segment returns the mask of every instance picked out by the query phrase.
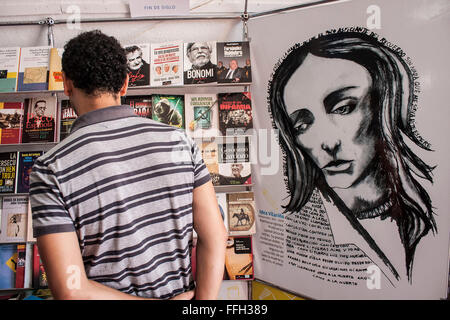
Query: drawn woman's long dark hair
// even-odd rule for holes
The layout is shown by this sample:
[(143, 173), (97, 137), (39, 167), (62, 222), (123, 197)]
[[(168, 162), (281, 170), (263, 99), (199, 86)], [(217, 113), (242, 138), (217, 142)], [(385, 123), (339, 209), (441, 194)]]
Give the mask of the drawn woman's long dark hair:
[(326, 58), (338, 58), (353, 61), (367, 69), (372, 79), (371, 104), (375, 117), (377, 134), (380, 138), (377, 148), (379, 163), (379, 171), (389, 187), (393, 204), (390, 215), (397, 223), (401, 240), (405, 249), (407, 273), (410, 280), (415, 249), (420, 239), (431, 230), (435, 233), (436, 227), (429, 195), (416, 178), (417, 177), (433, 182), (431, 173), (433, 169), (418, 157), (405, 143), (405, 139), (426, 150), (430, 150), (429, 145), (421, 141), (415, 134), (409, 118), (414, 111), (413, 106), (417, 98), (414, 94), (414, 76), (412, 71), (397, 51), (391, 49), (373, 37), (361, 32), (339, 32), (319, 36), (305, 43), (293, 46), (274, 68), (268, 91), (269, 108), (275, 128), (279, 129), (279, 137), (284, 156), (284, 172), (290, 200), (284, 208), (286, 212), (299, 212), (309, 199), (313, 191), (316, 187), (332, 199), (357, 231), (361, 233), (398, 278), (398, 274), (352, 213), (325, 182), (321, 171), (307, 155), (300, 150), (294, 139), (295, 135), (284, 102), (284, 89), (291, 76), (303, 62), (308, 54)]

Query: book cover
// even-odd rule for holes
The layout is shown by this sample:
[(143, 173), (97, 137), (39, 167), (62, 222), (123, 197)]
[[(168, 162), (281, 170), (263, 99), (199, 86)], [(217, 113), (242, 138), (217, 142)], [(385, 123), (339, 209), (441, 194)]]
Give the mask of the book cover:
[(131, 106), (133, 109), (135, 114), (141, 117), (148, 118), (152, 119), (152, 96), (150, 95), (142, 95), (138, 96), (126, 96), (123, 100), (123, 104)]
[(49, 67), (49, 79), (48, 90), (60, 91), (64, 90), (63, 80), (62, 75), (62, 57), (64, 49), (62, 48), (50, 48)]
[(256, 232), (255, 223), (255, 207), (254, 196), (253, 192), (237, 192), (227, 194), (227, 200), (228, 208), (227, 212), (228, 216), (228, 229), (230, 235), (251, 235)]
[(9, 289), (15, 287), (15, 277), (17, 258), (17, 245), (13, 244), (0, 244), (0, 289)]
[(230, 135), (242, 135), (247, 134), (249, 129), (253, 128), (253, 122), (252, 111), (251, 96), (250, 92), (237, 92), (233, 93), (218, 93), (219, 119), (219, 129), (223, 136)]
[(212, 41), (210, 42), (192, 42), (184, 43), (184, 85), (195, 84), (200, 84), (217, 82), (217, 77), (216, 73), (217, 67), (216, 41)]
[(218, 129), (218, 119), (217, 94), (185, 94), (185, 107), (186, 127), (186, 131), (189, 136), (195, 139), (200, 138), (208, 138), (221, 135)]
[(21, 48), (19, 68), (17, 91), (25, 91), (48, 90), (49, 59), (51, 46), (41, 46), (39, 47), (27, 47)]
[(57, 100), (56, 96), (49, 96), (45, 97), (26, 99), (24, 104), (25, 110), (23, 119), (22, 136), (22, 143), (30, 143), (55, 142), (56, 131), (55, 129), (57, 106)]
[(217, 181), (212, 181), (219, 185), (248, 185), (252, 183), (251, 176), (250, 151), (250, 143), (248, 137), (226, 137), (217, 143), (218, 157), (218, 169), (219, 176)]
[(17, 254), (16, 271), (15, 284), (15, 288), (24, 288), (25, 274), (26, 251), (26, 245), (24, 244), (20, 244), (18, 245), (17, 246)]
[(5, 196), (2, 200), (2, 223), (1, 227), (2, 231), (0, 240), (3, 242), (25, 242), (26, 237), (27, 223), (27, 214), (28, 196)]
[(230, 236), (227, 241), (227, 244), (225, 256), (225, 269), (224, 280), (252, 280), (254, 277), (253, 258), (252, 236)]
[(222, 218), (224, 222), (224, 225), (228, 232), (228, 213), (227, 194), (225, 193), (216, 193), (216, 196), (219, 208)]
[(33, 244), (33, 271), (32, 284), (33, 288), (40, 289), (48, 288), (48, 283), (46, 273), (41, 259), (40, 256), (37, 244)]
[(245, 281), (233, 280), (222, 281), (219, 291), (217, 300), (249, 300), (249, 283)]
[(1, 174), (0, 185), (0, 194), (9, 193), (15, 193), (15, 188), (17, 176), (17, 152), (2, 152), (0, 155), (0, 170)]
[(70, 134), (72, 125), (75, 121), (77, 119), (77, 115), (74, 109), (71, 105), (70, 100), (62, 100), (61, 103), (61, 115), (60, 122), (59, 141), (61, 141), (65, 138)]
[(17, 144), (21, 143), (22, 127), (24, 108), (22, 102), (0, 102), (0, 144)]
[(129, 78), (129, 82), (128, 87), (133, 87), (150, 86), (150, 44), (146, 43), (144, 44), (131, 44), (124, 46), (127, 58), (127, 67)]
[(203, 160), (210, 174), (213, 185), (219, 185), (219, 175), (218, 152), (218, 147), (217, 143), (214, 138), (210, 138), (212, 139), (204, 140), (194, 139), (202, 155)]
[(248, 83), (252, 81), (251, 74), (250, 46), (248, 41), (241, 41), (239, 42), (217, 42), (217, 79), (218, 83)]
[(29, 242), (36, 242), (36, 238), (34, 238), (33, 231), (33, 225), (32, 212), (31, 205), (30, 201), (28, 201), (27, 208), (27, 227), (26, 236), (27, 234), (26, 241)]
[(179, 41), (174, 42), (154, 43), (151, 44), (151, 86), (183, 85), (183, 42)]
[(184, 129), (185, 120), (184, 115), (184, 95), (167, 95), (153, 94), (152, 97), (152, 119), (175, 127)]
[(20, 47), (8, 47), (6, 48), (0, 48), (0, 92), (15, 92), (17, 89), (17, 84), (19, 68), (20, 51)]
[(16, 193), (29, 193), (29, 176), (31, 172), (33, 164), (34, 164), (35, 160), (44, 153), (42, 151), (38, 151), (34, 152), (19, 152), (18, 161), (18, 173)]

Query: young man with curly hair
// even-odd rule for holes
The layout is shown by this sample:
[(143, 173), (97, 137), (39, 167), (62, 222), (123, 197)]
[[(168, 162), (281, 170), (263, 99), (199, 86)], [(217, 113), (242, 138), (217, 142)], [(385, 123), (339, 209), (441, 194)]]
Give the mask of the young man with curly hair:
[[(78, 115), (70, 135), (36, 161), (31, 175), (30, 198), (33, 215), (33, 229), (48, 278), (49, 286), (55, 299), (191, 299), (194, 295), (198, 299), (216, 299), (222, 278), (226, 243), (226, 233), (209, 175), (196, 145), (182, 130), (134, 115), (132, 107), (120, 105), (120, 98), (126, 93), (128, 82), (126, 53), (117, 40), (98, 31), (81, 33), (66, 44), (62, 62), (64, 89)], [(196, 284), (193, 280), (191, 265), (192, 236), (194, 228), (198, 235)]]

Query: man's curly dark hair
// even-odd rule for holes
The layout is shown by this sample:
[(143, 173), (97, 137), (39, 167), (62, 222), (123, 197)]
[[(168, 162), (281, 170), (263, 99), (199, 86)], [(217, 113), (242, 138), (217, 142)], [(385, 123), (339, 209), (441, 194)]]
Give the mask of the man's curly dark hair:
[(113, 37), (104, 34), (98, 30), (85, 32), (72, 39), (64, 46), (64, 50), (62, 58), (62, 69), (66, 76), (73, 81), (75, 87), (82, 90), (89, 95), (94, 95), (107, 92), (117, 94), (124, 84), (127, 74), (127, 58), (124, 50), (118, 41)]

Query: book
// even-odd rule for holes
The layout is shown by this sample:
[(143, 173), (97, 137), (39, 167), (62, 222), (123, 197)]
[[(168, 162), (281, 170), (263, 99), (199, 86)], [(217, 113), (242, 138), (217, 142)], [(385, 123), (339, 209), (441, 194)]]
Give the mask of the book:
[(250, 92), (237, 92), (233, 93), (219, 93), (218, 96), (219, 118), (219, 129), (223, 136), (230, 135), (243, 135), (248, 134), (249, 129), (253, 128), (253, 122), (251, 98)]
[(48, 90), (49, 59), (51, 46), (40, 46), (38, 47), (26, 47), (22, 48), (21, 47), (18, 79), (17, 91), (25, 91)]
[(29, 242), (35, 242), (37, 241), (33, 233), (33, 225), (32, 212), (31, 205), (30, 201), (28, 201), (27, 208), (27, 227), (26, 236), (27, 234), (26, 241)]
[(185, 129), (184, 112), (184, 95), (167, 95), (153, 94), (152, 97), (152, 119), (175, 127)]
[(217, 66), (216, 41), (212, 41), (208, 42), (192, 42), (184, 43), (184, 85), (210, 83), (217, 82), (217, 73), (216, 75)]
[(245, 281), (235, 280), (227, 280), (222, 282), (219, 291), (218, 295), (217, 300), (249, 300), (249, 283)]
[(227, 241), (227, 244), (225, 256), (225, 269), (224, 280), (252, 280), (254, 277), (253, 258), (252, 236), (230, 236)]
[(129, 79), (128, 87), (133, 87), (150, 86), (150, 44), (145, 43), (143, 44), (131, 44), (124, 46), (127, 58), (127, 68)]
[(16, 269), (15, 284), (15, 288), (24, 288), (25, 274), (26, 253), (26, 245), (24, 244), (18, 244), (17, 247), (17, 254)]
[(29, 193), (29, 176), (31, 172), (34, 163), (36, 159), (44, 153), (41, 151), (37, 151), (35, 152), (19, 152), (18, 159), (18, 171), (17, 184), (16, 193)]
[(22, 143), (55, 142), (56, 132), (55, 128), (57, 107), (57, 99), (54, 95), (45, 97), (26, 99), (24, 105), (25, 111), (23, 119), (22, 138)]
[(128, 105), (130, 105), (133, 109), (135, 114), (141, 117), (148, 118), (152, 119), (152, 96), (150, 95), (141, 95), (139, 96), (128, 96), (123, 99), (123, 104)]
[(4, 196), (2, 200), (2, 222), (1, 229), (0, 242), (25, 242), (26, 237), (27, 223), (28, 196)]
[(189, 136), (193, 138), (205, 138), (214, 137), (220, 135), (218, 128), (218, 119), (217, 94), (185, 94), (185, 107), (186, 127), (186, 131)]
[(217, 143), (214, 138), (208, 140), (204, 140), (194, 139), (201, 153), (203, 161), (208, 170), (210, 174), (213, 185), (219, 185), (219, 175), (218, 152), (218, 148)]
[(61, 113), (60, 122), (59, 141), (61, 141), (69, 135), (71, 131), (72, 125), (78, 117), (74, 109), (71, 105), (70, 100), (62, 100), (61, 103)]
[(0, 184), (0, 194), (9, 193), (15, 193), (15, 188), (17, 176), (17, 152), (2, 152), (0, 155), (0, 171), (1, 175)]
[(60, 90), (60, 91), (64, 90), (63, 80), (62, 75), (62, 57), (64, 50), (63, 48), (50, 48), (49, 67), (49, 79), (48, 90), (53, 90), (55, 91)]
[(250, 46), (248, 41), (239, 41), (237, 42), (217, 42), (217, 79), (218, 83), (247, 83), (252, 81), (251, 72)]
[(19, 70), (20, 48), (18, 47), (7, 47), (5, 48), (0, 48), (0, 92), (15, 92), (17, 89), (18, 74)]
[(215, 181), (213, 178), (213, 184), (218, 185), (248, 185), (252, 183), (251, 176), (250, 151), (250, 146), (249, 137), (242, 136), (240, 137), (225, 137), (217, 143), (218, 159), (218, 177)]
[(150, 82), (151, 86), (183, 85), (183, 42), (179, 41), (174, 42), (154, 43), (151, 44), (151, 80)]
[(222, 218), (224, 222), (224, 225), (228, 232), (228, 213), (227, 194), (225, 193), (216, 193), (216, 196), (219, 208)]
[(0, 102), (0, 144), (21, 144), (22, 127), (23, 117), (24, 111), (23, 102)]
[(48, 284), (47, 277), (42, 260), (41, 260), (37, 244), (33, 244), (33, 269), (32, 284), (33, 288), (40, 289), (48, 288)]
[(230, 235), (251, 235), (256, 232), (255, 223), (255, 207), (254, 196), (253, 192), (250, 191), (246, 192), (241, 192), (231, 193), (227, 194), (227, 200), (228, 208), (227, 212), (228, 218), (228, 229)]
[(15, 277), (17, 258), (17, 245), (13, 244), (0, 244), (0, 289), (10, 289), (15, 287)]

